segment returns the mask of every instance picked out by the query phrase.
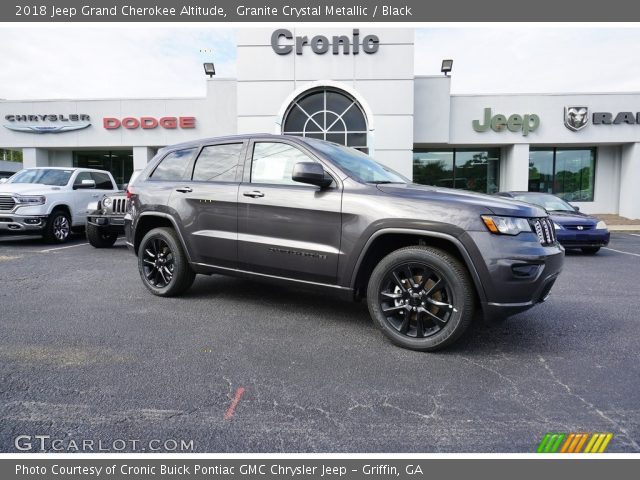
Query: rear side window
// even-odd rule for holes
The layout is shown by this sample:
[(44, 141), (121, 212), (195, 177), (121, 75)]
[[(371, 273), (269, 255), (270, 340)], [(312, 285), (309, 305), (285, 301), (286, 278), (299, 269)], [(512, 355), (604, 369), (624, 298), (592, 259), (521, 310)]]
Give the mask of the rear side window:
[(218, 145), (204, 147), (196, 161), (193, 173), (193, 181), (234, 182), (242, 148), (242, 143)]
[(91, 172), (91, 175), (94, 180), (96, 184), (96, 189), (109, 190), (113, 190), (113, 185), (110, 178), (108, 174), (96, 172)]
[(170, 152), (158, 165), (150, 176), (151, 179), (156, 180), (165, 180), (169, 181), (174, 180), (182, 180), (189, 161), (195, 149), (193, 148)]

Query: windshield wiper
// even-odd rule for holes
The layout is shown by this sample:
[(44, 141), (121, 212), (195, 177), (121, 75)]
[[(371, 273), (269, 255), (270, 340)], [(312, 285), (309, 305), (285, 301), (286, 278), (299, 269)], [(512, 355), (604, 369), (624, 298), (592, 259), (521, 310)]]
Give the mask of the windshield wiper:
[(383, 180), (379, 181), (370, 181), (365, 183), (367, 183), (377, 185), (384, 184), (401, 183), (403, 182), (395, 182), (386, 180)]

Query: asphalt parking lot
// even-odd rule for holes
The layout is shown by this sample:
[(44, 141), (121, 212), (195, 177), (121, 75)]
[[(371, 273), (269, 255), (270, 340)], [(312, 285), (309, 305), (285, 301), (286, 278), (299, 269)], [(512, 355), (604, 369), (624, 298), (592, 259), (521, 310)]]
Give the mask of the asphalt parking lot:
[(613, 432), (608, 452), (640, 452), (640, 235), (614, 234), (609, 248), (594, 256), (567, 254), (564, 270), (546, 303), (494, 327), (475, 326), (460, 342), (445, 352), (434, 354), (415, 353), (393, 346), (374, 328), (364, 304), (349, 303), (316, 293), (218, 276), (199, 278), (186, 296), (172, 300), (150, 296), (139, 279), (134, 257), (120, 239), (113, 249), (95, 250), (80, 237), (61, 248), (44, 244), (38, 239), (0, 236), (0, 451), (16, 452), (15, 437), (51, 436), (41, 444), (34, 440), (31, 451), (52, 448), (51, 439), (70, 451), (85, 439), (112, 451), (150, 450), (181, 451), (181, 439), (189, 452), (224, 452), (533, 452), (546, 432)]

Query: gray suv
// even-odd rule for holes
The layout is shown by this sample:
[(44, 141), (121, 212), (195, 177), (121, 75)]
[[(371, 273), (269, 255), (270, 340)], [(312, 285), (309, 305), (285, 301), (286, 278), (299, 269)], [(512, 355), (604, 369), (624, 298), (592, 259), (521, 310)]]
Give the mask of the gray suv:
[(366, 298), (373, 321), (392, 342), (407, 348), (429, 352), (450, 345), (466, 330), (478, 308), (488, 320), (521, 312), (546, 299), (563, 265), (564, 253), (545, 210), (530, 204), (457, 190), (417, 185), (355, 149), (314, 139), (260, 134), (207, 139), (162, 148), (127, 192), (129, 199), (125, 225), (128, 246), (137, 254), (142, 283), (156, 296), (180, 295), (192, 285), (196, 274), (223, 274), (324, 288), (352, 299)]

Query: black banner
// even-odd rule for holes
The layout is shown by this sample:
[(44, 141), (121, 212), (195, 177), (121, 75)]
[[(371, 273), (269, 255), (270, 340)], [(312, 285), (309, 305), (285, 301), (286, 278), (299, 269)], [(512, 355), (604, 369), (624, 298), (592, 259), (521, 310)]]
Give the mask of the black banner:
[(0, 3), (0, 21), (7, 22), (264, 22), (494, 22), (510, 21), (531, 22), (570, 22), (583, 21), (632, 22), (640, 20), (640, 5), (624, 0), (611, 0), (607, 2), (593, 2), (577, 0), (542, 0), (526, 3), (509, 0), (484, 0), (480, 2), (471, 2), (467, 0), (451, 0), (444, 2), (424, 0), (359, 0), (352, 2), (345, 2), (321, 0), (247, 0), (243, 1), (217, 0), (198, 2), (162, 0), (84, 0), (36, 1), (18, 0)]
[(297, 460), (248, 458), (244, 459), (148, 459), (144, 460), (122, 459), (71, 460), (46, 458), (38, 461), (13, 459), (0, 460), (0, 476), (3, 480), (26, 479), (62, 479), (66, 480), (85, 479), (127, 479), (144, 480), (153, 478), (182, 479), (221, 479), (264, 480), (274, 478), (297, 480), (363, 480), (369, 478), (406, 480), (479, 478), (531, 480), (539, 480), (543, 478), (578, 478), (585, 480), (607, 478), (614, 474), (614, 478), (633, 478), (640, 466), (640, 459), (536, 459), (385, 459), (381, 458), (367, 459), (322, 460), (305, 458)]

